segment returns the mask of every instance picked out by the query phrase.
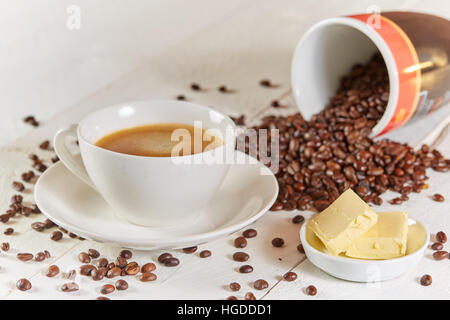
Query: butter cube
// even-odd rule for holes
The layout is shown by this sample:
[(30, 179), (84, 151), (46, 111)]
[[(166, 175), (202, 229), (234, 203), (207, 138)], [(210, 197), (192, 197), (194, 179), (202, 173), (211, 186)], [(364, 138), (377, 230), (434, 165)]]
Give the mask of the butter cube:
[(354, 192), (350, 188), (343, 193), (326, 209), (312, 218), (309, 224), (311, 229), (323, 243), (328, 250), (333, 255), (338, 255), (348, 249), (355, 240), (359, 238), (376, 224), (378, 217), (376, 213)]
[(355, 241), (346, 251), (346, 255), (353, 258), (366, 259), (388, 259), (400, 257), (406, 255), (408, 228), (408, 217), (407, 212), (380, 212), (378, 215), (378, 221), (367, 233)]

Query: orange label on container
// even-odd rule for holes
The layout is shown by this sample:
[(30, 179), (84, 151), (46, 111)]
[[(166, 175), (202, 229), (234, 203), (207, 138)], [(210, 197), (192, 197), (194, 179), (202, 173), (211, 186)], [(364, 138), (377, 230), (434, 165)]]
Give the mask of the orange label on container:
[(361, 14), (348, 17), (364, 22), (381, 36), (389, 48), (394, 59), (397, 72), (397, 76), (396, 80), (399, 88), (398, 98), (393, 115), (388, 123), (378, 136), (401, 126), (407, 122), (411, 118), (415, 111), (417, 104), (420, 89), (421, 79), (420, 67), (417, 53), (412, 43), (406, 34), (397, 24), (385, 17), (380, 16), (377, 24), (373, 24), (373, 14)]

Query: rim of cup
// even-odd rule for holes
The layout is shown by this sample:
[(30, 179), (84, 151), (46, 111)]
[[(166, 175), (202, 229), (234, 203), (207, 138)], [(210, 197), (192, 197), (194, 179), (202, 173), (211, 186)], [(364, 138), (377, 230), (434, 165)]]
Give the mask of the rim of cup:
[[(77, 130), (77, 137), (85, 143), (94, 149), (122, 157), (127, 158), (159, 159), (163, 161), (174, 158), (181, 159), (187, 159), (210, 154), (210, 153), (215, 152), (219, 149), (223, 149), (233, 144), (233, 150), (236, 139), (236, 126), (229, 116), (208, 106), (185, 101), (173, 100), (152, 100), (143, 100), (131, 101), (104, 107), (88, 114), (78, 123)], [(81, 134), (81, 130), (86, 121), (98, 114), (109, 110), (113, 110), (122, 107), (131, 106), (137, 104), (144, 104), (146, 103), (157, 104), (172, 103), (186, 106), (191, 108), (200, 109), (206, 112), (213, 112), (221, 115), (226, 122), (226, 125), (231, 127), (233, 131), (233, 138), (227, 140), (226, 134), (223, 138), (223, 144), (213, 149), (203, 152), (186, 155), (163, 157), (133, 155), (114, 151), (99, 147), (96, 144), (89, 141)], [(179, 122), (181, 123), (190, 125), (190, 124), (183, 122)], [(128, 129), (126, 127), (117, 130)], [(217, 127), (213, 128), (206, 128), (209, 129), (217, 129)], [(162, 122), (154, 122), (156, 124)], [(146, 124), (152, 124), (151, 122)]]

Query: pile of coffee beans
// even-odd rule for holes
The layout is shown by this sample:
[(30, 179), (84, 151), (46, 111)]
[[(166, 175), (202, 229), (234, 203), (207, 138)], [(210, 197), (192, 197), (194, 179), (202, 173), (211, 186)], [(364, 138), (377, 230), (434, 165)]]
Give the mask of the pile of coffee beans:
[[(426, 144), (416, 152), (411, 146), (388, 140), (375, 141), (369, 137), (371, 130), (384, 113), (389, 96), (389, 81), (385, 65), (381, 57), (377, 54), (365, 65), (356, 65), (349, 76), (343, 77), (338, 92), (331, 100), (328, 106), (309, 121), (305, 121), (299, 113), (288, 116), (268, 116), (262, 119), (262, 123), (251, 129), (269, 129), (268, 142), (268, 156), (279, 157), (279, 170), (275, 173), (279, 186), (279, 195), (271, 210), (303, 210), (314, 209), (321, 212), (346, 189), (351, 188), (368, 203), (379, 205), (384, 201), (379, 196), (389, 190), (400, 193), (400, 196), (391, 200), (391, 204), (399, 204), (408, 200), (408, 194), (428, 188), (426, 169), (431, 168), (440, 172), (447, 172), (450, 167), (450, 160), (446, 160), (439, 151), (430, 149)], [(279, 150), (270, 150), (270, 129), (279, 129)], [(243, 134), (240, 138), (245, 144), (245, 152), (259, 157), (259, 146), (251, 149)], [(441, 200), (440, 196), (434, 199)]]

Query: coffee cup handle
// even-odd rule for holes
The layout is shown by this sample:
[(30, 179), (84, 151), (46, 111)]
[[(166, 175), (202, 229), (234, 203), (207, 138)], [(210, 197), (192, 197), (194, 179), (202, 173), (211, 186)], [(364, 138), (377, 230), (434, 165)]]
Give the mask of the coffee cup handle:
[(54, 146), (56, 154), (66, 167), (71, 172), (85, 183), (91, 187), (96, 190), (96, 188), (93, 183), (88, 174), (82, 161), (81, 157), (77, 157), (71, 153), (67, 147), (66, 138), (69, 136), (77, 139), (77, 129), (78, 125), (73, 124), (67, 128), (59, 130), (54, 137)]

